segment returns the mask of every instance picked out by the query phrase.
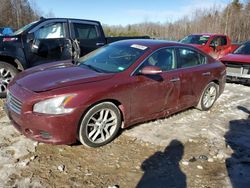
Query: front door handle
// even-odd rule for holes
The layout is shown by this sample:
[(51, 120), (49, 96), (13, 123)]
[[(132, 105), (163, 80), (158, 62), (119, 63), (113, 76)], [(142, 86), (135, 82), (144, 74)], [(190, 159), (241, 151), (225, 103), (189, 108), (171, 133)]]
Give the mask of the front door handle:
[(96, 43), (96, 46), (104, 46), (106, 44), (104, 43)]
[(210, 76), (211, 74), (211, 72), (206, 72), (201, 74), (203, 75), (201, 76)]
[(173, 78), (169, 81), (171, 82), (175, 82), (180, 81), (180, 78), (178, 77), (174, 78)]

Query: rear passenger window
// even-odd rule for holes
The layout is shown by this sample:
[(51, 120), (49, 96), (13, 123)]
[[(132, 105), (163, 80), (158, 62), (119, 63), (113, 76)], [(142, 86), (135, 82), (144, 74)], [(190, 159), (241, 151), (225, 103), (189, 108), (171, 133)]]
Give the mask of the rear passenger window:
[(206, 64), (206, 57), (203, 55), (193, 50), (183, 48), (178, 50), (178, 67), (181, 68), (190, 67), (199, 65), (204, 64)]
[(98, 34), (96, 28), (96, 26), (94, 25), (87, 24), (73, 23), (74, 27), (75, 37), (78, 39), (84, 39), (82, 40), (90, 39), (94, 39), (98, 38)]

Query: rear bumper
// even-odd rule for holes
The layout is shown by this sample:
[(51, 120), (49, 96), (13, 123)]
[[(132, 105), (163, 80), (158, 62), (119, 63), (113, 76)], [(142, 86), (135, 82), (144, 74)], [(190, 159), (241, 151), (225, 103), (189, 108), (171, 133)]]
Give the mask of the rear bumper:
[(238, 63), (240, 64), (226, 64), (227, 70), (227, 80), (232, 81), (249, 81), (250, 79), (250, 65), (246, 64), (242, 64)]
[(250, 74), (246, 74), (234, 73), (228, 72), (227, 75), (227, 79), (232, 80), (250, 80)]
[(250, 84), (250, 78), (247, 78), (239, 76), (233, 75), (234, 76), (230, 75), (227, 75), (227, 81), (229, 82), (233, 82), (246, 84)]

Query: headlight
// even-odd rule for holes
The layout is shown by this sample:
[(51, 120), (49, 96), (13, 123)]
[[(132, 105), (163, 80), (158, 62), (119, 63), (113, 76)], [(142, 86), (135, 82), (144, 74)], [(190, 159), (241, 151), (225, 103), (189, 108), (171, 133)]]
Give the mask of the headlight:
[(73, 95), (66, 95), (53, 98), (49, 99), (36, 103), (33, 107), (33, 111), (38, 113), (49, 114), (56, 115), (69, 113), (73, 111), (75, 109), (71, 108), (65, 108), (65, 106), (70, 100), (76, 96), (76, 95), (71, 94)]

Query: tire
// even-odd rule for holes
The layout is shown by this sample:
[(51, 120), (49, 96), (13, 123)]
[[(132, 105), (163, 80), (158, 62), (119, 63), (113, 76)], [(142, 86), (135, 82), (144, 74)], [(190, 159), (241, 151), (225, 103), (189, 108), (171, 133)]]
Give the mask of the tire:
[(6, 97), (6, 95), (7, 87), (9, 83), (15, 76), (18, 72), (18, 70), (13, 66), (5, 62), (0, 61), (0, 98), (2, 98)]
[(91, 108), (82, 118), (78, 134), (79, 141), (84, 145), (90, 147), (99, 147), (104, 145), (112, 141), (116, 136), (121, 126), (121, 115), (120, 111), (117, 107), (117, 106), (110, 102), (105, 102), (98, 104)]
[(218, 95), (218, 92), (219, 86), (213, 82), (210, 82), (203, 91), (198, 104), (196, 107), (197, 108), (200, 110), (205, 111), (209, 110), (213, 105), (217, 99)]

